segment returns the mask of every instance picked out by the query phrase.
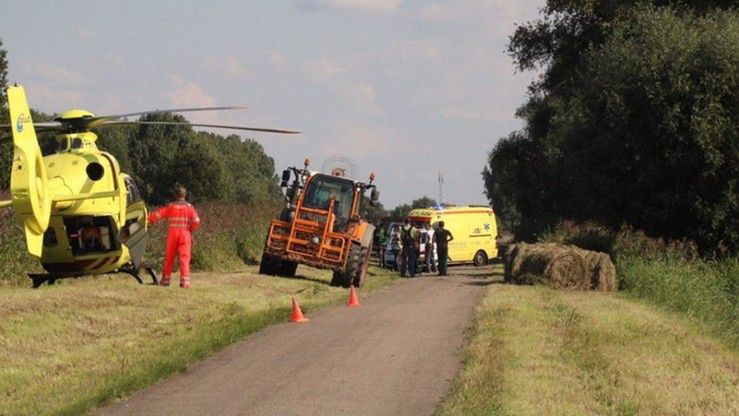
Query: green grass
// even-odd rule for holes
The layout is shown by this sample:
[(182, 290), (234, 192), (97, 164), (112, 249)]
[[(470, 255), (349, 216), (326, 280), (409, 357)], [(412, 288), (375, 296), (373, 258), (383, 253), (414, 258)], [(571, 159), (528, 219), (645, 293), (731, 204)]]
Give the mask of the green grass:
[(647, 237), (644, 233), (625, 228), (617, 232), (590, 223), (582, 224), (565, 223), (543, 237), (543, 241), (575, 245), (579, 247), (609, 253), (614, 261), (620, 282), (620, 290), (632, 297), (657, 305), (667, 310), (679, 313), (735, 350), (739, 348), (739, 257), (727, 257), (720, 260), (701, 259), (694, 244), (687, 241), (669, 241)]
[(693, 324), (677, 321), (675, 317), (648, 305), (618, 295), (593, 292), (558, 291), (544, 287), (525, 287), (494, 283), (477, 309), (475, 323), (465, 355), (464, 370), (455, 381), (453, 391), (437, 412), (441, 415), (617, 415), (736, 414), (739, 379), (739, 363), (736, 352), (705, 336)]
[[(252, 332), (272, 323), (287, 321), (290, 316), (291, 298), (296, 295), (306, 316), (320, 307), (345, 301), (348, 290), (329, 286), (331, 272), (299, 267), (297, 279), (272, 278), (256, 275), (256, 268), (248, 266), (246, 272), (194, 274), (192, 289), (164, 288), (138, 284), (131, 278), (123, 275), (65, 281), (35, 290), (9, 286), (0, 291), (3, 318), (0, 325), (0, 414), (80, 414), (97, 405), (128, 394), (186, 367)], [(371, 268), (372, 275), (364, 292), (390, 284), (394, 279), (392, 273)]]
[(634, 256), (622, 256), (617, 263), (623, 289), (629, 296), (642, 299), (680, 313), (694, 321), (708, 332), (724, 341), (733, 349), (739, 349), (739, 259), (731, 259), (718, 262), (709, 262), (697, 260), (689, 261), (667, 258), (649, 258)]

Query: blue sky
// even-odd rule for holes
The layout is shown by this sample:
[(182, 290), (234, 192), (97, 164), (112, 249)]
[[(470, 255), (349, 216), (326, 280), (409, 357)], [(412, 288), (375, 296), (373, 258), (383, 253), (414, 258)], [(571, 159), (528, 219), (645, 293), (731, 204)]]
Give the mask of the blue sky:
[(525, 100), (527, 86), (537, 74), (517, 73), (504, 48), (516, 25), (536, 18), (545, 0), (500, 1), (490, 0), (421, 1), (417, 0), (112, 1), (5, 1), (0, 5), (0, 36), (10, 64), (8, 80), (25, 86), (32, 107), (51, 113), (78, 106), (100, 115), (186, 106), (250, 105), (249, 111), (186, 115), (192, 121), (297, 129), (305, 132), (298, 136), (251, 134), (275, 160), (276, 169), (299, 164), (308, 156), (318, 171), (328, 159), (352, 159), (362, 180), (373, 171), (386, 209), (426, 195), (438, 200), (438, 172), (444, 177), (443, 199), (456, 204), (486, 204), (481, 174), (488, 153), (500, 138), (523, 126), (513, 113)]

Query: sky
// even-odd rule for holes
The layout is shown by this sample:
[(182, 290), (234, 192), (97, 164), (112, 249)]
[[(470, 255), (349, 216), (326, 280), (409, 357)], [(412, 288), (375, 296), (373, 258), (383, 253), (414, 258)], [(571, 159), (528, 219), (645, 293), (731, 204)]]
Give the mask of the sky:
[(0, 5), (0, 35), (9, 63), (8, 82), (24, 85), (31, 107), (50, 114), (73, 108), (84, 108), (98, 115), (119, 114), (156, 109), (208, 106), (249, 105), (249, 111), (185, 114), (188, 121), (301, 130), (303, 134), (294, 136), (259, 133), (238, 134), (258, 141), (275, 161), (276, 172), (310, 158), (312, 171), (349, 166), (360, 181), (375, 173), (382, 204), (388, 209), (424, 196), (454, 204), (488, 204), (481, 173), (496, 142), (524, 125), (514, 112), (526, 99), (527, 87), (538, 74), (517, 71), (505, 47), (516, 26), (537, 18), (545, 0), (334, 0), (188, 1), (160, 0), (138, 1), (4, 0)]

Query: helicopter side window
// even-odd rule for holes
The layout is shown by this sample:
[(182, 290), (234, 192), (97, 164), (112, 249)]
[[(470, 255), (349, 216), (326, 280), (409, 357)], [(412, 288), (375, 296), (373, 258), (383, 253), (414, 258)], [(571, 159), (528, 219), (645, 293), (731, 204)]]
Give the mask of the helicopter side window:
[(141, 200), (141, 196), (139, 191), (133, 179), (129, 178), (125, 178), (125, 183), (127, 190), (127, 201), (129, 205), (136, 202)]
[(84, 143), (81, 138), (76, 138), (72, 140), (71, 149), (79, 149), (83, 147)]
[(58, 140), (58, 150), (59, 152), (68, 150), (69, 148), (69, 139), (65, 137), (64, 137)]

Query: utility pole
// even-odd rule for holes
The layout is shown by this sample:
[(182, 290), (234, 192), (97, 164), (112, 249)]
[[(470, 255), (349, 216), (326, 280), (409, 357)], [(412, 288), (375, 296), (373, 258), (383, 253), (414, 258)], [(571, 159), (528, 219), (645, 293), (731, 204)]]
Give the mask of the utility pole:
[(443, 205), (443, 191), (444, 179), (440, 169), (438, 172), (438, 200), (437, 204), (441, 205), (442, 203)]

